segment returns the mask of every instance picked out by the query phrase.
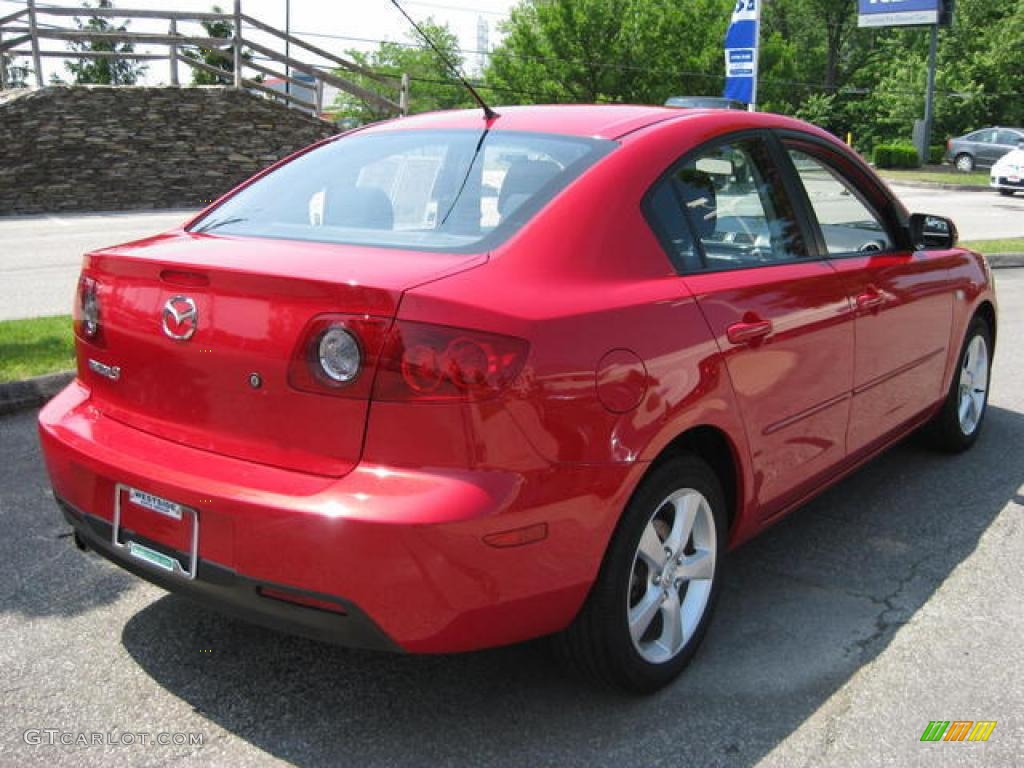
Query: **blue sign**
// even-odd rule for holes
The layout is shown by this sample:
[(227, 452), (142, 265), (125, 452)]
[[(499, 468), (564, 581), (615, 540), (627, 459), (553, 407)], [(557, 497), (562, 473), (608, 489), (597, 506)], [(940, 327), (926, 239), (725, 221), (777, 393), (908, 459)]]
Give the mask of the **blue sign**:
[(935, 24), (939, 22), (944, 3), (943, 0), (858, 0), (859, 18), (859, 27), (875, 27)]
[(756, 103), (756, 86), (757, 80), (760, 12), (760, 0), (737, 0), (725, 41), (726, 81), (723, 97), (749, 104)]

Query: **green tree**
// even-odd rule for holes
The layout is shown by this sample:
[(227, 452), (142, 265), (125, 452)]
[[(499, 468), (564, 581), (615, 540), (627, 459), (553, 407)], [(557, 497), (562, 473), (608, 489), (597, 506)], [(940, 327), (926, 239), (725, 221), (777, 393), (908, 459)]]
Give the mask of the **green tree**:
[[(345, 70), (336, 70), (336, 75), (393, 101), (397, 101), (399, 79), (404, 72), (410, 76), (410, 113), (468, 107), (476, 104), (471, 97), (432, 50), (413, 32), (407, 35), (409, 43), (384, 42), (371, 52), (352, 50), (346, 52), (347, 58), (367, 70), (393, 78), (387, 85), (367, 76)], [(330, 111), (335, 117), (353, 124), (364, 124), (392, 116), (384, 109), (345, 92), (339, 92)], [(463, 62), (456, 35), (445, 25), (438, 25), (429, 19), (420, 24), (424, 31), (453, 64), (461, 69)]]
[[(81, 58), (76, 61), (65, 62), (65, 66), (74, 78), (74, 84), (134, 85), (146, 71), (146, 67), (129, 58), (103, 58), (97, 59)], [(125, 54), (134, 53), (134, 45), (130, 43), (104, 40), (80, 40), (68, 42), (68, 47), (75, 52), (115, 52)], [(118, 26), (105, 17), (91, 16), (84, 23), (80, 18), (74, 17), (79, 30), (94, 32), (125, 32), (128, 26), (127, 22)], [(99, 0), (95, 8), (108, 9), (113, 7), (112, 0)], [(86, 9), (94, 7), (87, 2), (82, 5)]]
[[(223, 70), (229, 74), (222, 75), (209, 72), (196, 67), (192, 68), (192, 85), (229, 85), (234, 83), (234, 55), (233, 50), (234, 22), (226, 20), (205, 21), (201, 22), (206, 37), (226, 40), (224, 44), (212, 47), (187, 47), (182, 52), (183, 57)], [(253, 56), (251, 51), (243, 48), (242, 59), (249, 60)], [(225, 13), (221, 7), (214, 5), (211, 12), (219, 14)]]
[(492, 53), (486, 75), (489, 84), (512, 94), (520, 101), (571, 101), (586, 102), (617, 101), (659, 103), (671, 95), (719, 94), (723, 84), (722, 45), (733, 0), (524, 0), (513, 9), (503, 27), (505, 37), (501, 45)]

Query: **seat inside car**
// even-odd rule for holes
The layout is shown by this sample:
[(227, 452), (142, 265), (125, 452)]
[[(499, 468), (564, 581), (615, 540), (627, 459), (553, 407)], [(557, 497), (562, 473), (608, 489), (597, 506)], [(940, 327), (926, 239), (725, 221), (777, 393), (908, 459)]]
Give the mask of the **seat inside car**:
[(674, 177), (675, 187), (696, 235), (700, 240), (708, 240), (714, 235), (717, 225), (717, 197), (714, 181), (709, 173), (692, 169), (682, 169)]
[(527, 200), (537, 193), (542, 187), (561, 172), (562, 168), (555, 162), (548, 160), (536, 160), (522, 159), (513, 163), (506, 172), (499, 195), (498, 204), (498, 213), (503, 221)]
[(324, 214), (324, 223), (329, 226), (368, 229), (389, 230), (394, 229), (394, 210), (390, 199), (384, 191), (377, 187), (366, 187), (333, 188), (327, 193)]

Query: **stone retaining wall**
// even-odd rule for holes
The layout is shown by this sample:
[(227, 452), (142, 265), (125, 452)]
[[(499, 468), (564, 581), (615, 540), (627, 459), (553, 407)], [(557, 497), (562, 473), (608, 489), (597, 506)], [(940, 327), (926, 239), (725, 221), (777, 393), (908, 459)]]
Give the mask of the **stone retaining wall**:
[(199, 207), (278, 159), (338, 130), (332, 125), (247, 92), (224, 87), (149, 87), (59, 86), (17, 93), (5, 92), (0, 100), (0, 214)]

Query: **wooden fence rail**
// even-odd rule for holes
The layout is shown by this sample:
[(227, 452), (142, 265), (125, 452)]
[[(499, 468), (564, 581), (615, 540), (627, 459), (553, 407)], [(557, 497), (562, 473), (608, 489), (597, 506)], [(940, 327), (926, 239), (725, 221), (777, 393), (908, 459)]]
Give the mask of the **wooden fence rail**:
[[(0, 52), (6, 56), (31, 58), (35, 87), (44, 87), (41, 63), (42, 58), (169, 61), (171, 85), (179, 85), (178, 63), (215, 76), (226, 83), (269, 96), (291, 106), (318, 114), (322, 111), (325, 86), (331, 86), (395, 115), (408, 114), (409, 79), (378, 74), (346, 58), (242, 13), (242, 0), (234, 0), (233, 13), (139, 9), (64, 7), (50, 5), (40, 6), (33, 0), (25, 0), (25, 8), (0, 17)], [(49, 23), (40, 24), (39, 17), (65, 18), (72, 17), (162, 20), (168, 22), (168, 33), (71, 28)], [(41, 41), (128, 43), (165, 49), (160, 52), (42, 50)], [(226, 22), (232, 25), (232, 36), (225, 38), (179, 32), (179, 23), (200, 24), (204, 22)], [(183, 49), (221, 50), (225, 67), (221, 67), (183, 55)], [(252, 32), (260, 33), (301, 52), (299, 56), (282, 54), (271, 45), (251, 39)], [(332, 70), (360, 76), (393, 93), (394, 98), (375, 92)], [(260, 75), (276, 78), (285, 83), (285, 91), (275, 90), (257, 79)], [(0, 90), (8, 86), (6, 68), (0, 65)], [(313, 102), (294, 94), (296, 88), (314, 93)], [(246, 51), (261, 55), (263, 63), (252, 61)], [(295, 72), (304, 74), (313, 81), (296, 77)]]

